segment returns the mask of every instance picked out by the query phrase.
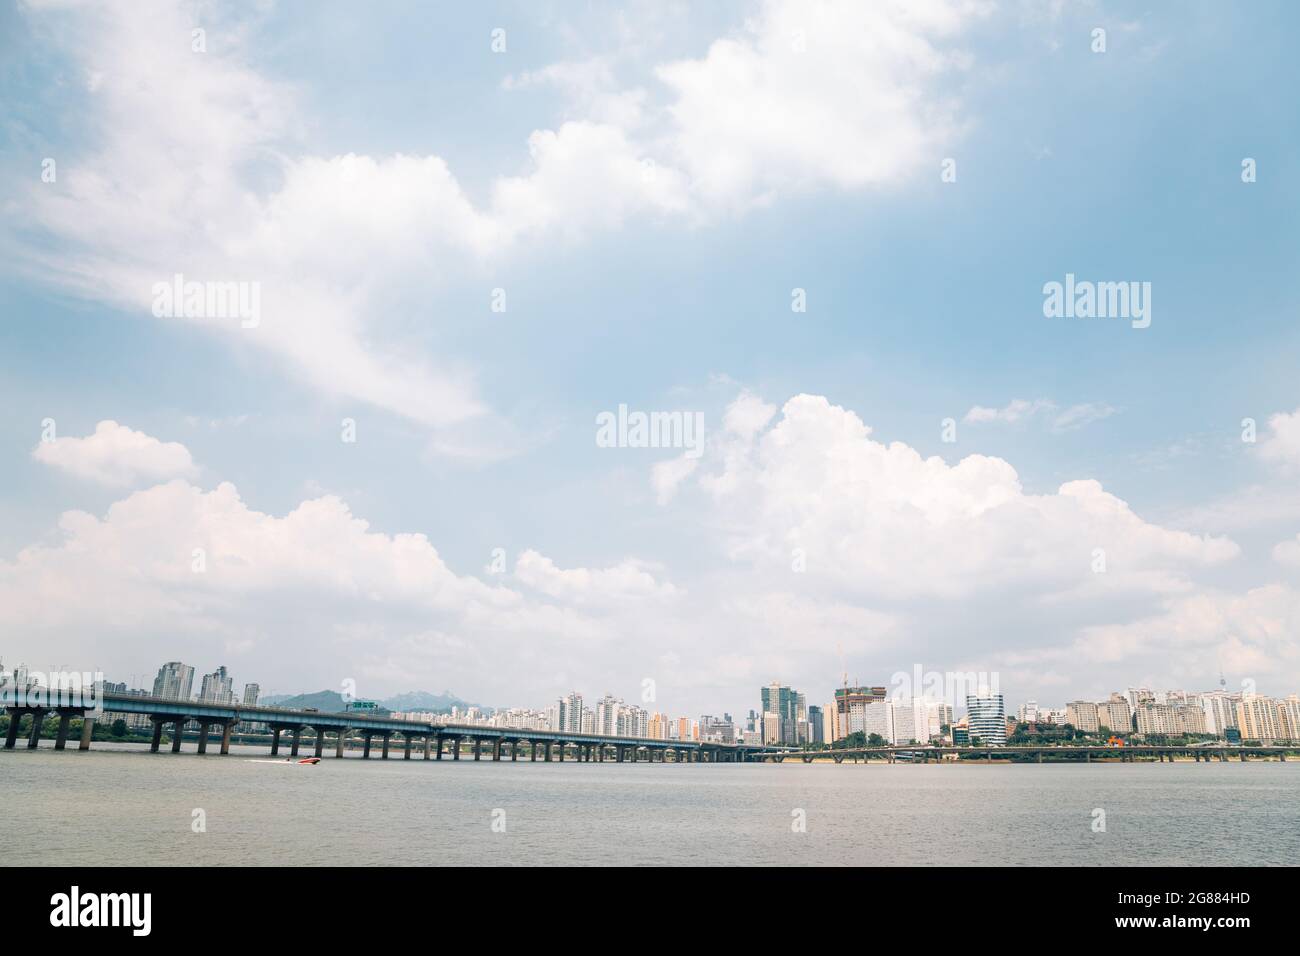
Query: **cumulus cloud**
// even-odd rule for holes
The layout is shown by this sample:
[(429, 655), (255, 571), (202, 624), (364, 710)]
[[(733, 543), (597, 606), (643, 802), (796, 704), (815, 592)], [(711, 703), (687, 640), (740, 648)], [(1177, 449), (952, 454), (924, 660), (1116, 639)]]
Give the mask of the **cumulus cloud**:
[(531, 549), (523, 552), (517, 560), (514, 575), (520, 582), (537, 591), (570, 604), (583, 606), (616, 605), (631, 601), (670, 599), (680, 593), (670, 582), (657, 580), (654, 574), (655, 568), (645, 562), (629, 559), (609, 568), (601, 569), (576, 568), (561, 569), (550, 559)]
[(1269, 432), (1260, 446), (1260, 454), (1267, 461), (1287, 470), (1300, 467), (1300, 409), (1290, 413), (1280, 412), (1270, 416), (1268, 423)]
[[(1032, 591), (1038, 600), (1084, 592), (1179, 589), (1189, 587), (1188, 570), (1215, 566), (1236, 557), (1240, 550), (1229, 540), (1162, 528), (1145, 521), (1093, 479), (1066, 482), (1052, 494), (1026, 494), (1013, 467), (1002, 459), (973, 454), (952, 465), (937, 457), (926, 457), (899, 441), (887, 445), (871, 439), (871, 429), (854, 414), (818, 396), (799, 395), (786, 402), (779, 422), (764, 431), (741, 436), (713, 450), (713, 469), (701, 469), (700, 484), (711, 493), (724, 520), (730, 554), (751, 562), (785, 565), (792, 549), (799, 548), (828, 575), (858, 595), (886, 598), (902, 596), (967, 597), (990, 589)], [(1101, 575), (1093, 570), (1097, 550), (1104, 552), (1106, 571)]]
[[(1115, 680), (1115, 672), (1204, 675), (1222, 667), (1298, 680), (1295, 588), (1277, 584), (1237, 591), (1222, 586), (1221, 572), (1240, 555), (1233, 540), (1166, 528), (1143, 518), (1095, 481), (1083, 477), (1043, 494), (1028, 493), (1010, 462), (977, 454), (950, 463), (897, 442), (881, 443), (859, 416), (818, 396), (797, 395), (779, 408), (745, 392), (728, 408), (695, 471), (680, 478), (700, 492), (665, 504), (663, 518), (692, 531), (692, 554), (669, 563), (642, 556), (565, 568), (537, 549), (521, 552), (510, 575), (483, 578), (456, 572), (423, 533), (377, 531), (334, 494), (312, 498), (278, 516), (253, 509), (229, 483), (206, 491), (181, 478), (129, 494), (101, 516), (65, 511), (55, 539), (31, 545), (0, 565), (0, 627), (79, 661), (104, 653), (145, 666), (178, 657), (304, 686), (333, 686), (351, 676), (383, 692), (437, 684), (499, 703), (544, 703), (546, 693), (630, 682), (628, 675), (651, 675), (673, 697), (706, 706), (778, 677), (817, 691), (847, 658), (857, 679), (881, 681), (917, 663), (936, 669), (1001, 670), (1010, 692)], [(1300, 554), (1295, 540), (1275, 550), (1284, 563)], [(673, 583), (689, 572), (691, 589)]]
[(1281, 564), (1300, 569), (1300, 534), (1295, 537), (1278, 543), (1272, 548), (1271, 553), (1274, 560)]
[(164, 442), (111, 420), (98, 422), (94, 432), (86, 437), (57, 437), (51, 441), (42, 441), (31, 452), (35, 460), (83, 479), (114, 487), (123, 487), (177, 477), (194, 477), (198, 471), (187, 448), (177, 442)]
[(704, 202), (734, 206), (765, 202), (782, 193), (816, 187), (855, 189), (891, 183), (939, 160), (936, 150), (959, 132), (955, 102), (937, 90), (937, 80), (964, 65), (967, 58), (947, 45), (986, 7), (969, 2), (891, 0), (877, 3), (768, 1), (736, 34), (716, 40), (703, 58), (665, 64), (657, 75), (675, 94), (667, 109), (675, 125), (671, 147)]

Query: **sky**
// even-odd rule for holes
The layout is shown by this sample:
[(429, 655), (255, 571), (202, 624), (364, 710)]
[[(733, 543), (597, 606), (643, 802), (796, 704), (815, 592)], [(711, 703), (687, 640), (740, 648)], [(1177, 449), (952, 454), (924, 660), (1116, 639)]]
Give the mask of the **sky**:
[[(0, 661), (103, 673), (147, 688), (162, 661), (178, 659), (281, 694), (354, 685), (361, 697), (444, 688), (484, 705), (542, 707), (567, 692), (624, 697), (672, 714), (746, 714), (773, 680), (825, 702), (842, 681), (889, 685), (900, 671), (991, 673), (1011, 706), (1030, 698), (1052, 707), (1134, 686), (1300, 692), (1300, 333), (1295, 282), (1300, 196), (1293, 4), (980, 2), (976, 0), (423, 4), (18, 1), (0, 11)], [(1135, 283), (1146, 317), (1046, 315), (1049, 283)], [(602, 439), (598, 423), (621, 408), (703, 421), (703, 437), (658, 448)], [(168, 308), (172, 282), (237, 286), (247, 307)]]

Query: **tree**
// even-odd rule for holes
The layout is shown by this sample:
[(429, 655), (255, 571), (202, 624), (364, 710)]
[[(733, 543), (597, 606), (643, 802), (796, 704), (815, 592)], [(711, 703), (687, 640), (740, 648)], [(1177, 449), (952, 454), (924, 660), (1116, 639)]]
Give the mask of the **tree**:
[(882, 746), (885, 742), (882, 736), (877, 733), (871, 733), (867, 740), (869, 746), (874, 747)]
[(111, 725), (111, 732), (113, 737), (123, 737), (127, 735), (128, 729), (124, 719), (118, 718), (113, 721)]

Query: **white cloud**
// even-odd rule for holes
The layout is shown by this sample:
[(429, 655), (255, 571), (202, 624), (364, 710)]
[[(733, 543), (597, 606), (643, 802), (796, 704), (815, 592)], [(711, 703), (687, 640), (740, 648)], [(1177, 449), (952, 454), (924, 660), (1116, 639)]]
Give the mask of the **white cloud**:
[(1274, 560), (1281, 564), (1300, 569), (1300, 534), (1295, 537), (1280, 542), (1273, 547), (1271, 554)]
[(1045, 418), (1051, 431), (1062, 432), (1077, 429), (1115, 414), (1117, 409), (1105, 403), (1079, 403), (1063, 408), (1055, 402), (1048, 399), (1025, 400), (1017, 398), (1001, 408), (974, 406), (965, 414), (963, 421), (969, 424), (986, 424), (991, 423), (1013, 425), (1025, 423), (1040, 418)]
[[(710, 449), (699, 481), (716, 499), (731, 556), (759, 565), (786, 566), (792, 549), (801, 547), (825, 576), (866, 599), (926, 596), (954, 599), (1000, 591), (1033, 595), (1035, 600), (1133, 592), (1156, 594), (1190, 587), (1189, 572), (1231, 560), (1240, 551), (1232, 541), (1162, 528), (1141, 520), (1125, 503), (1091, 480), (1070, 481), (1049, 495), (1026, 495), (1012, 466), (1001, 459), (972, 454), (951, 466), (938, 457), (925, 458), (901, 441), (886, 445), (870, 439), (870, 429), (856, 415), (817, 396), (800, 395), (786, 402), (781, 420), (763, 433)], [(1107, 571), (1098, 575), (1092, 571), (1094, 550), (1105, 550)]]
[[(181, 2), (103, 6), (71, 1), (30, 4), (42, 27), (89, 77), (88, 151), (60, 165), (59, 190), (33, 188), (20, 219), (31, 224), (28, 268), (78, 291), (145, 316), (153, 284), (179, 273), (194, 281), (246, 281), (260, 284), (262, 321), (255, 330), (204, 319), (208, 331), (226, 335), (235, 347), (268, 348), (313, 387), (391, 410), (425, 425), (445, 428), (488, 414), (472, 371), (447, 356), (429, 358), (389, 316), (427, 307), (442, 282), (473, 272), (486, 275), (525, 240), (581, 241), (636, 217), (698, 219), (717, 206), (746, 206), (788, 189), (884, 185), (937, 158), (933, 150), (954, 132), (953, 106), (935, 91), (933, 82), (963, 59), (943, 48), (982, 7), (968, 1), (765, 3), (742, 31), (714, 44), (703, 59), (666, 64), (659, 72), (668, 102), (651, 103), (642, 87), (620, 88), (607, 54), (509, 78), (510, 89), (551, 83), (576, 95), (570, 119), (530, 135), (525, 172), (496, 179), (483, 206), (472, 202), (440, 156), (297, 155), (299, 103), (290, 86), (267, 79), (249, 64), (242, 13), (211, 12), (209, 52), (197, 56), (188, 45), (193, 16)], [(791, 33), (806, 36), (807, 53), (791, 52)]]
[(607, 569), (590, 569), (584, 568), (560, 569), (548, 558), (531, 549), (523, 552), (517, 560), (514, 575), (520, 582), (555, 599), (577, 606), (606, 606), (622, 604), (629, 601), (664, 600), (677, 596), (679, 592), (670, 582), (657, 580), (653, 572), (656, 568), (640, 561), (629, 559)]
[(987, 8), (982, 4), (941, 0), (887, 0), (875, 3), (768, 0), (740, 32), (713, 42), (704, 58), (665, 64), (657, 73), (675, 94), (667, 109), (674, 123), (671, 148), (705, 202), (742, 207), (786, 192), (817, 187), (851, 189), (892, 184), (924, 167), (937, 170), (944, 146), (960, 131), (954, 102), (937, 91), (937, 80), (965, 63), (965, 56), (943, 46)]
[(1268, 422), (1269, 432), (1260, 446), (1260, 454), (1267, 461), (1287, 470), (1300, 467), (1300, 409), (1290, 413), (1280, 412), (1271, 416)]
[(83, 479), (114, 487), (125, 487), (146, 482), (150, 483), (177, 477), (195, 477), (197, 469), (187, 448), (177, 442), (164, 442), (111, 420), (98, 422), (94, 432), (85, 438), (57, 437), (50, 442), (42, 441), (31, 452), (35, 460)]

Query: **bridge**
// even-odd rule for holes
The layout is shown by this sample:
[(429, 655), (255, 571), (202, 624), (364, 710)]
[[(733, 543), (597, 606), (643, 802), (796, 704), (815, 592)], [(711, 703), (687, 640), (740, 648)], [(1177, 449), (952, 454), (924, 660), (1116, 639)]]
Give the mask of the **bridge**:
[[(310, 730), (314, 757), (322, 756), (328, 736), (333, 735), (335, 757), (343, 757), (345, 741), (355, 734), (363, 743), (362, 758), (370, 758), (373, 743), (379, 742), (381, 759), (389, 758), (392, 738), (401, 738), (404, 759), (411, 759), (413, 745), (421, 744), (424, 759), (461, 758), (462, 744), (469, 744), (474, 760), (481, 759), (486, 749), (495, 762), (507, 755), (512, 762), (525, 753), (530, 761), (537, 761), (540, 748), (544, 761), (564, 761), (568, 751), (580, 762), (628, 761), (671, 762), (734, 762), (750, 759), (756, 749), (734, 744), (575, 733), (525, 728), (426, 722), (348, 712), (337, 713), (105, 693), (98, 695), (104, 712), (147, 715), (153, 726), (150, 752), (159, 752), (164, 728), (172, 724), (171, 752), (181, 752), (183, 727), (195, 721), (199, 727), (197, 753), (206, 754), (212, 730), (220, 732), (220, 754), (228, 754), (233, 730), (240, 723), (266, 724), (272, 734), (270, 754), (279, 755), (283, 743), (288, 743), (290, 756), (299, 756), (305, 730)], [(37, 748), (44, 719), (53, 712), (60, 717), (54, 749), (65, 749), (72, 718), (83, 719), (79, 750), (89, 750), (95, 720), (87, 706), (52, 693), (46, 699), (28, 700), (5, 707), (10, 719), (4, 747), (14, 749), (20, 719), (29, 713), (33, 718), (26, 748)]]

